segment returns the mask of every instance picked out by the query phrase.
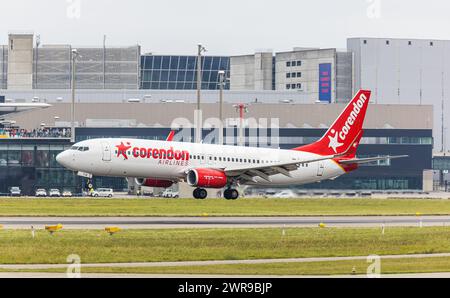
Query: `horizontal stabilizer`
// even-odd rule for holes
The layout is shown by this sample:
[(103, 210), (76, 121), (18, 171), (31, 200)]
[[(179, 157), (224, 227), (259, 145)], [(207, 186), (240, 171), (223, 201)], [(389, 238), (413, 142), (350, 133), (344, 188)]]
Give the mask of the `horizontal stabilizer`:
[(383, 156), (368, 158), (355, 158), (353, 159), (339, 160), (340, 165), (341, 164), (361, 164), (368, 163), (380, 160), (388, 160), (392, 159), (410, 157), (407, 155), (399, 155), (397, 156)]

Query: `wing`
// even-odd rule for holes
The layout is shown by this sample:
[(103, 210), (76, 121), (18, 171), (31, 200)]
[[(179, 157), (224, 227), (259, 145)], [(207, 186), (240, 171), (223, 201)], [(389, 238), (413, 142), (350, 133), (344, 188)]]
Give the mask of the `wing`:
[(311, 159), (300, 159), (290, 162), (279, 163), (267, 165), (261, 165), (250, 167), (246, 166), (225, 168), (224, 170), (225, 174), (229, 177), (233, 177), (249, 181), (254, 181), (254, 177), (260, 177), (266, 181), (271, 182), (270, 176), (278, 174), (282, 174), (288, 177), (291, 177), (290, 172), (296, 170), (303, 165), (315, 162), (337, 158), (338, 158), (346, 154), (342, 154), (325, 156), (320, 157)]
[(339, 158), (348, 154), (349, 150), (351, 150), (354, 143), (358, 138), (360, 132), (350, 144), (346, 150), (339, 154), (316, 157), (309, 159), (295, 159), (291, 162), (286, 162), (267, 165), (259, 165), (251, 167), (245, 166), (225, 168), (224, 170), (225, 174), (229, 177), (233, 177), (239, 180), (245, 180), (255, 182), (254, 177), (260, 177), (266, 181), (271, 182), (270, 176), (280, 174), (291, 177), (290, 172), (295, 171), (303, 165), (315, 162), (332, 159)]
[(392, 159), (410, 157), (407, 155), (400, 155), (396, 156), (383, 156), (368, 158), (357, 158), (345, 160), (340, 160), (339, 163), (342, 164), (360, 164), (369, 163), (374, 161), (383, 160), (388, 160)]

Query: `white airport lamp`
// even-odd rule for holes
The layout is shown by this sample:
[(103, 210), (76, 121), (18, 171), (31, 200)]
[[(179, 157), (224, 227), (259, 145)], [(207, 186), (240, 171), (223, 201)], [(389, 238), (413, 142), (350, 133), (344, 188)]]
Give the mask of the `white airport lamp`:
[(71, 85), (72, 89), (72, 93), (71, 114), (71, 142), (74, 143), (75, 141), (75, 87), (76, 89), (75, 85), (76, 79), (75, 81), (76, 69), (76, 61), (77, 59), (83, 57), (78, 53), (77, 49), (72, 49), (72, 77), (72, 81)]
[(223, 145), (223, 93), (225, 82), (225, 71), (223, 70), (221, 70), (218, 72), (219, 76), (219, 85), (220, 89), (219, 94), (219, 118), (220, 122), (219, 133), (219, 145)]

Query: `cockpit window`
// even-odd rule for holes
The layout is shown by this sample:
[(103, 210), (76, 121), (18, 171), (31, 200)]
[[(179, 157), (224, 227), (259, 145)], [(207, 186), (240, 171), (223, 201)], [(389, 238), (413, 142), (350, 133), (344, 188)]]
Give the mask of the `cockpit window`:
[(71, 150), (78, 150), (78, 147), (77, 146), (73, 146), (72, 145)]
[(83, 151), (81, 152), (89, 151), (89, 147), (78, 147), (78, 151)]

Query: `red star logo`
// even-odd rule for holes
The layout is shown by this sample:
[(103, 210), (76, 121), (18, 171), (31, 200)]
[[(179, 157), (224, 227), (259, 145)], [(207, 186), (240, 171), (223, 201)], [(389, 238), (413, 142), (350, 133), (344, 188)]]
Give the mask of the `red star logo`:
[(119, 157), (119, 155), (122, 155), (126, 161), (128, 159), (127, 152), (131, 147), (130, 143), (128, 141), (126, 146), (122, 141), (120, 145), (116, 145), (117, 149), (117, 157)]

